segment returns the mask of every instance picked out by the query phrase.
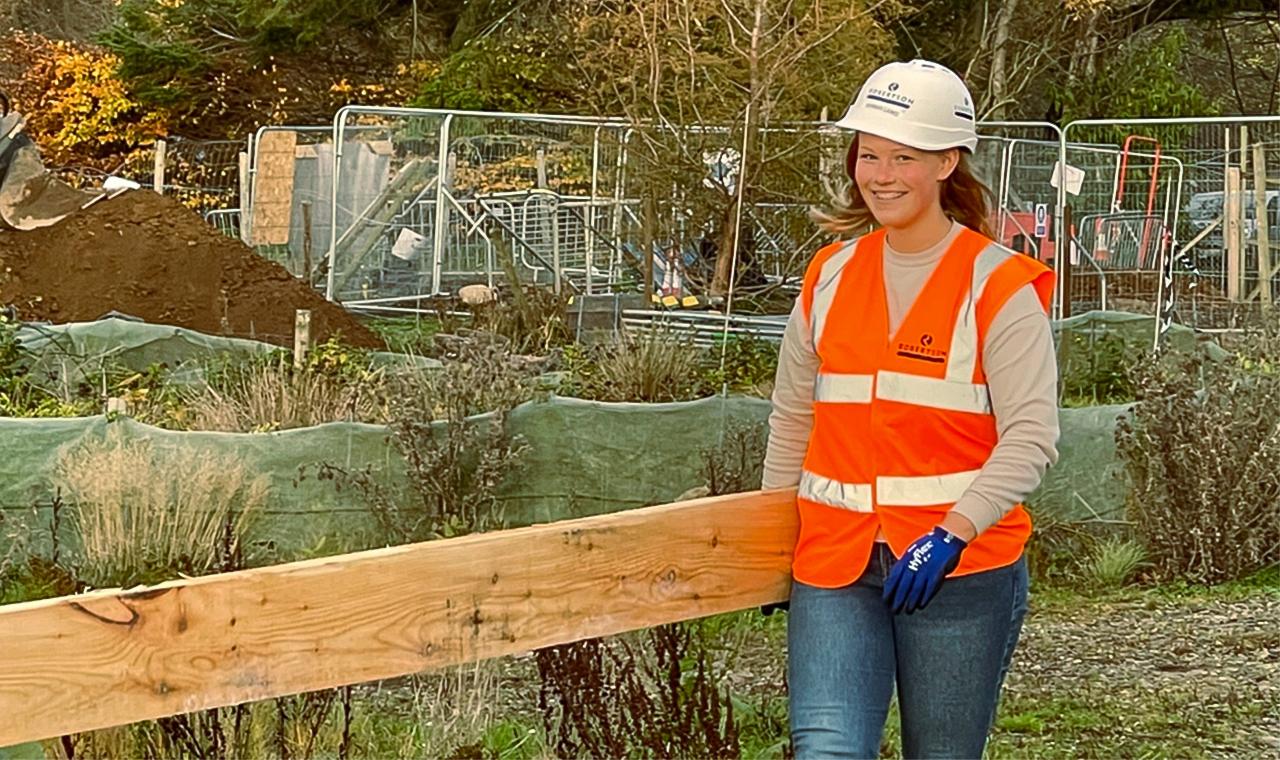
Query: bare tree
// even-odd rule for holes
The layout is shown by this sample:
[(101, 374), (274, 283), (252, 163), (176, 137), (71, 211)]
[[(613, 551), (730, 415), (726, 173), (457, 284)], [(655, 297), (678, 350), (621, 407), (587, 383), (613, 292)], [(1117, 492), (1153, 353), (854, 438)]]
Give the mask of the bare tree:
[[(591, 94), (606, 113), (616, 107), (637, 125), (631, 153), (644, 167), (636, 179), (642, 191), (659, 197), (658, 212), (682, 217), (687, 229), (711, 236), (717, 252), (706, 290), (720, 296), (728, 290), (735, 251), (741, 249), (739, 207), (774, 198), (790, 197), (813, 196), (815, 168), (791, 173), (784, 168), (807, 160), (802, 138), (784, 129), (788, 121), (816, 119), (823, 110), (842, 110), (866, 73), (893, 56), (892, 39), (873, 15), (890, 13), (889, 4), (821, 0), (595, 0), (586, 5), (582, 37), (585, 41), (575, 63), (584, 81), (597, 83)], [(807, 130), (808, 147), (816, 147), (811, 130)]]

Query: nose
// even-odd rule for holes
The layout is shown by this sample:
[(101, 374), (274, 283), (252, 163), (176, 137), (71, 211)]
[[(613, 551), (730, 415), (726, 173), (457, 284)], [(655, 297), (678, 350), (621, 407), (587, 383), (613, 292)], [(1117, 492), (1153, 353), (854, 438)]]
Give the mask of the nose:
[(880, 185), (892, 184), (896, 178), (894, 174), (892, 165), (890, 161), (881, 160), (874, 163), (874, 170), (871, 177), (873, 184)]

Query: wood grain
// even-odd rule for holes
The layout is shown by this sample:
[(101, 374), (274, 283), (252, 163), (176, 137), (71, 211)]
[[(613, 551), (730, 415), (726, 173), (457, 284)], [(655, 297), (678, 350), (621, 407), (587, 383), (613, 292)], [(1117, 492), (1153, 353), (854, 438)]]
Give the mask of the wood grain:
[(0, 746), (204, 709), (378, 679), (760, 605), (787, 597), (796, 527), (794, 488), (708, 498), (594, 517), (166, 583), (154, 587), (106, 591), (0, 607)]
[(283, 245), (288, 243), (291, 227), (297, 133), (289, 129), (264, 132), (258, 147), (257, 175), (254, 179), (254, 191), (252, 215), (252, 245)]

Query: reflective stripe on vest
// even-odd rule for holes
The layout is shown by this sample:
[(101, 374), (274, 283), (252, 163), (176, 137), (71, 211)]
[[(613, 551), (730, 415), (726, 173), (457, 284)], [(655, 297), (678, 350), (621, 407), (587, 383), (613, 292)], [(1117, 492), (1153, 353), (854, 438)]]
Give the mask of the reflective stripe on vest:
[(882, 370), (878, 372), (875, 387), (875, 397), (880, 399), (946, 410), (984, 414), (990, 414), (992, 410), (987, 385), (962, 381), (945, 380)]
[(871, 484), (860, 484), (844, 483), (804, 470), (801, 475), (798, 491), (799, 498), (825, 505), (857, 512), (873, 512)]
[[(979, 474), (980, 469), (955, 473), (921, 476), (877, 476), (875, 487), (875, 502), (883, 506), (921, 507), (955, 503), (962, 496)], [(845, 483), (803, 470), (797, 495), (803, 499), (825, 505), (857, 512), (873, 512), (873, 494), (871, 484)]]
[(969, 383), (972, 379), (978, 359), (978, 323), (976, 311), (977, 305), (994, 271), (1014, 253), (994, 243), (981, 250), (974, 263), (972, 281), (957, 319), (952, 338), (946, 376), (947, 381)]
[(820, 372), (815, 379), (814, 400), (818, 402), (837, 403), (855, 403), (870, 404), (873, 397), (874, 376), (870, 375), (824, 373)]
[(818, 345), (831, 305), (834, 300), (843, 271), (852, 258), (858, 246), (855, 240), (833, 255), (823, 264), (814, 287), (812, 305), (810, 311), (810, 324), (813, 336), (814, 346)]
[(873, 398), (953, 411), (990, 414), (992, 410), (987, 385), (953, 381), (882, 370), (875, 375), (820, 373), (816, 377), (814, 389), (814, 401), (828, 403), (869, 404)]

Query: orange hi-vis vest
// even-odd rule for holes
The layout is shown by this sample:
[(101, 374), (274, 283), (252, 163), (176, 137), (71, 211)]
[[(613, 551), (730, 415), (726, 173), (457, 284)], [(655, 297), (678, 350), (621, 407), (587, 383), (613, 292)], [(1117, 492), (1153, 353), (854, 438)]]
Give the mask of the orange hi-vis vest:
[[(898, 557), (913, 541), (939, 523), (972, 482), (998, 443), (997, 429), (982, 365), (982, 348), (993, 319), (1014, 292), (1032, 283), (1047, 312), (1055, 283), (1051, 270), (1033, 259), (1013, 252), (966, 227), (947, 249), (894, 336), (890, 337), (883, 268), (884, 230), (822, 248), (808, 267), (801, 292), (802, 306), (820, 363), (814, 390), (814, 421), (798, 490), (800, 529), (793, 562), (793, 576), (804, 584), (835, 588), (855, 581), (866, 567), (879, 528)], [(1019, 559), (1032, 526), (1024, 506), (1019, 505), (969, 543), (953, 576), (1006, 566)]]

